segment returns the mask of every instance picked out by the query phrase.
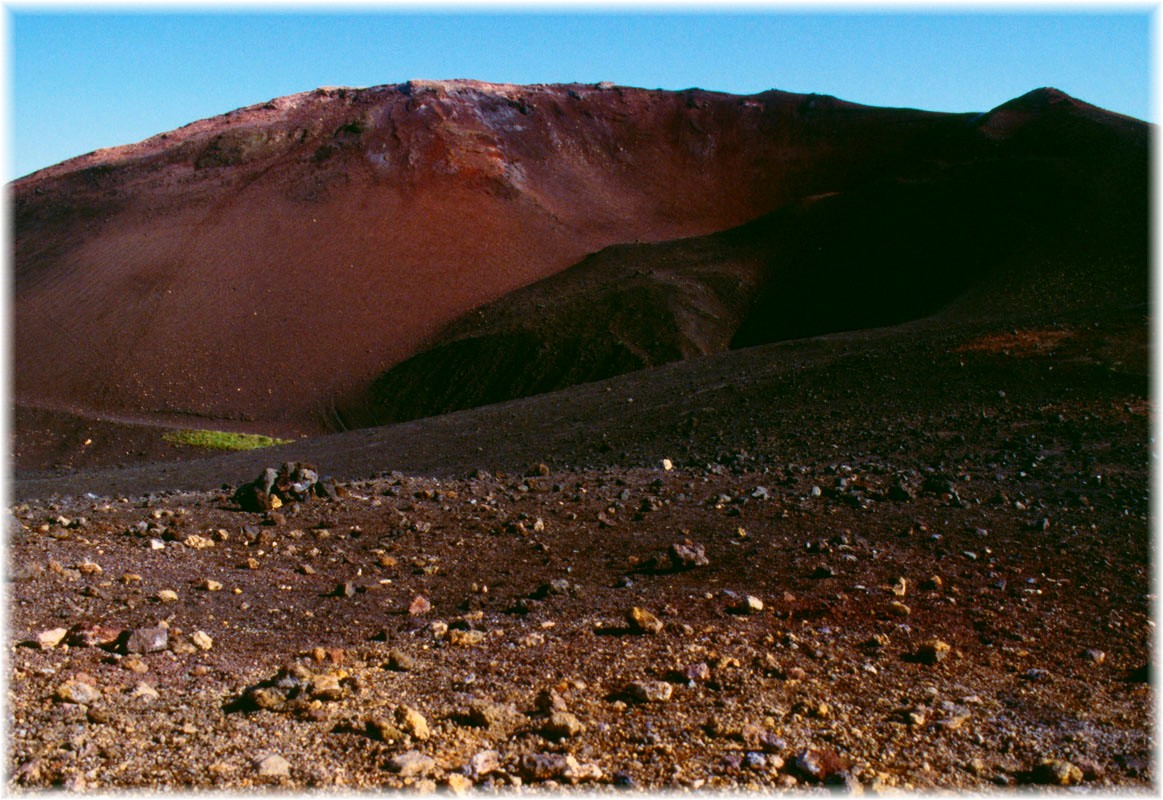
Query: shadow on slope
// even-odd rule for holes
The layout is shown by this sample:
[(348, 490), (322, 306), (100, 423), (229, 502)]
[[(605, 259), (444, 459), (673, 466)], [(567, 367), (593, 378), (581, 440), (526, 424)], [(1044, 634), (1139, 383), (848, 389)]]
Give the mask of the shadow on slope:
[(350, 427), (399, 422), (555, 390), (677, 360), (739, 348), (842, 331), (887, 326), (940, 313), (949, 318), (1019, 318), (1034, 313), (1104, 305), (1134, 305), (1146, 301), (1148, 262), (1146, 127), (1045, 90), (1028, 95), (970, 122), (947, 161), (930, 157), (850, 190), (809, 197), (728, 232), (658, 244), (611, 246), (567, 270), (467, 314), (444, 331), (427, 350), (388, 371), (372, 384), (368, 406), (350, 405), (340, 417)]

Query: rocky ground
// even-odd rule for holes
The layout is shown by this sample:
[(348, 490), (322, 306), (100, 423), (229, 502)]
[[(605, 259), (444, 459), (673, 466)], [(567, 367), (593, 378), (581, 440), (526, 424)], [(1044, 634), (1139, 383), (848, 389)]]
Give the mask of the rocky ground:
[(227, 492), (29, 501), (13, 507), (10, 586), (9, 788), (246, 787), (510, 789), (514, 787), (763, 788), (837, 784), (852, 790), (1001, 787), (1036, 784), (1147, 788), (1153, 785), (1149, 541), (1141, 434), (1144, 407), (1071, 409), (1126, 430), (1083, 469), (1046, 434), (1066, 424), (1048, 413), (1007, 451), (966, 454), (944, 473), (898, 458), (776, 463), (741, 451), (716, 463), (556, 472), (536, 463), (522, 474), (479, 473), (458, 481), (389, 474), (348, 484), (345, 498), (288, 504), (264, 514), (238, 511)]
[[(827, 337), (687, 362), (515, 403), (216, 459), (15, 480), (9, 527), (7, 788), (447, 788), (454, 792), (542, 788), (735, 789), (830, 786), (872, 791), (1057, 785), (1148, 790), (1155, 785), (1150, 653), (1153, 630), (1148, 488), (1150, 427), (1145, 316), (1134, 311), (1024, 326), (918, 327)], [(318, 468), (276, 471), (291, 458)]]

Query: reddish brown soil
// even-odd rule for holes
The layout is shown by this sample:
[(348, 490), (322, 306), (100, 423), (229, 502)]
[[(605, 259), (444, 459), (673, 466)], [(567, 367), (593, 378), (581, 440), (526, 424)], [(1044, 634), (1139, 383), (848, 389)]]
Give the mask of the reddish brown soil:
[[(848, 768), (829, 779), (854, 788), (983, 788), (1048, 782), (1052, 758), (1069, 780), (1105, 790), (1154, 786), (1152, 693), (1144, 668), (1150, 657), (1147, 330), (1141, 312), (1062, 319), (1016, 329), (914, 325), (762, 347), (670, 365), (563, 392), (387, 428), (318, 438), (262, 453), (14, 485), (25, 501), (13, 509), (9, 787), (391, 787), (544, 786), (755, 789), (816, 783), (795, 761), (806, 750), (834, 753)], [(276, 518), (232, 510), (224, 492), (173, 492), (241, 482), (286, 459), (304, 459), (350, 480), (347, 499), (283, 507)], [(168, 623), (169, 649), (132, 657), (94, 647), (39, 648), (19, 645), (52, 628), (99, 624), (117, 630)], [(290, 662), (336, 690), (310, 689), (281, 710), (255, 709), (245, 698)], [(637, 566), (685, 539), (705, 546), (709, 565), (673, 574), (642, 573)], [(554, 686), (584, 729), (560, 740), (547, 736), (534, 696)], [(386, 739), (379, 726), (403, 703), (427, 718), (429, 738)], [(537, 754), (568, 754), (587, 769), (549, 778), (532, 768)], [(671, 686), (666, 703), (628, 703), (624, 688), (643, 679)], [(623, 619), (631, 607), (648, 608), (664, 623), (659, 634), (632, 634)], [(434, 759), (415, 776), (394, 774), (391, 759), (413, 750)], [(54, 698), (70, 680), (88, 682), (100, 695), (81, 705)], [(465, 780), (460, 771), (482, 750), (496, 750), (497, 770)], [(490, 728), (472, 724), (472, 702), (499, 704), (501, 720)], [(271, 752), (288, 761), (286, 777), (263, 777), (256, 761)], [(951, 646), (944, 661), (924, 664), (922, 646), (935, 638)], [(747, 617), (729, 611), (746, 594), (762, 600), (763, 610)], [(179, 543), (220, 530), (228, 537), (203, 550)], [(417, 660), (411, 672), (386, 669), (393, 649)], [(432, 603), (430, 612), (407, 612), (417, 595)], [(199, 630), (213, 640), (206, 651), (191, 642)]]
[(584, 86), (512, 86), (449, 82), (310, 92), (246, 108), (135, 144), (74, 159), (14, 182), (14, 392), (18, 402), (95, 413), (288, 422), (313, 433), (333, 423), (333, 405), (362, 392), (379, 373), (413, 353), (425, 338), (462, 312), (566, 267), (608, 244), (703, 234), (742, 223), (798, 197), (855, 184), (895, 163), (930, 151), (965, 125), (965, 116), (866, 108), (826, 98), (771, 92), (751, 97)]
[[(27, 412), (16, 416), (14, 448), (18, 470), (142, 460), (168, 451), (133, 432), (134, 446), (82, 449), (92, 426), (111, 422), (234, 429), (293, 436), (401, 419), (511, 398), (726, 348), (894, 323), (950, 308), (966, 317), (1009, 316), (1085, 302), (1143, 303), (1147, 268), (1147, 126), (1043, 89), (982, 115), (867, 108), (829, 98), (770, 92), (744, 98), (698, 91), (671, 93), (602, 86), (516, 86), (447, 82), (306, 93), (247, 108), (133, 145), (83, 156), (14, 183), (14, 392), (17, 405), (78, 415), (61, 426)], [(498, 297), (503, 326), (474, 312), (436, 340), (431, 337), (460, 315)], [(435, 344), (440, 353), (423, 352), (417, 377), (407, 370), (373, 384), (387, 368)], [(576, 265), (565, 279), (515, 295), (513, 290)], [(465, 397), (445, 397), (431, 385), (475, 388)]]
[[(1155, 786), (1148, 478), (1151, 425), (1143, 126), (1044, 90), (981, 117), (869, 109), (775, 92), (751, 98), (584, 87), (441, 85), (322, 91), (236, 112), (129, 148), (89, 156), (18, 182), (16, 191), (16, 472), (9, 523), (9, 789), (325, 787), (745, 789), (804, 786), (968, 789), (1062, 782), (1100, 790)], [(625, 278), (653, 299), (643, 311), (682, 318), (656, 333), (684, 359), (561, 390), (397, 425), (315, 437), (267, 450), (196, 459), (159, 441), (166, 427), (210, 427), (294, 435), (363, 402), (373, 379), (466, 309), (566, 267), (609, 243), (701, 237), (607, 250), (485, 313), (517, 321), (556, 299), (568, 311), (543, 322), (584, 322), (588, 302), (616, 304)], [(861, 318), (861, 256), (877, 250), (827, 223), (918, 206), (876, 204), (928, 179), (873, 171), (938, 145), (971, 125), (977, 141), (1031, 158), (1069, 197), (1090, 197), (1069, 216), (1026, 217), (1016, 240), (987, 231), (977, 273), (940, 303), (830, 334)], [(733, 246), (771, 221), (755, 218), (800, 196), (830, 192), (784, 209), (811, 231), (786, 258), (848, 271), (792, 270), (744, 303), (722, 287), (772, 266)], [(286, 461), (308, 462), (348, 484), (349, 496), (250, 515), (229, 504), (233, 488)], [(167, 627), (166, 647), (139, 655), (82, 643), (81, 632)], [(708, 564), (672, 573), (643, 566), (684, 540), (705, 547)], [(534, 698), (553, 688), (581, 728), (555, 735)], [(778, 330), (798, 311), (827, 309), (838, 295), (849, 305), (823, 329)], [(628, 629), (631, 608), (657, 615), (657, 633)], [(628, 686), (647, 680), (670, 699), (641, 703)], [(640, 276), (620, 254), (638, 251), (656, 272)], [(640, 347), (649, 324), (635, 324), (626, 340)], [(682, 291), (652, 296), (661, 275)], [(393, 649), (416, 661), (405, 671), (393, 665)], [(570, 168), (553, 168), (549, 142)], [(763, 605), (739, 614), (748, 594)]]

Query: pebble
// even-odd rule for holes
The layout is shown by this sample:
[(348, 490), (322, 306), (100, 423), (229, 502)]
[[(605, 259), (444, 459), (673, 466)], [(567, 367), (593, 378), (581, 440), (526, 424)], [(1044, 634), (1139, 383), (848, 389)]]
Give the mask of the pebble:
[(1040, 785), (1063, 786), (1077, 785), (1083, 781), (1083, 771), (1068, 761), (1051, 758), (1047, 758), (1040, 761), (1033, 770), (1033, 780)]
[(324, 701), (337, 701), (343, 698), (344, 692), (338, 676), (331, 674), (315, 675), (311, 680), (310, 687), (310, 695), (312, 699)]
[(1096, 649), (1088, 649), (1083, 652), (1083, 657), (1094, 664), (1099, 665), (1103, 664), (1106, 658), (1106, 654), (1104, 651)]
[(211, 649), (213, 645), (213, 638), (203, 631), (200, 630), (191, 635), (191, 641), (199, 650), (207, 651)]
[(388, 770), (402, 777), (423, 777), (431, 773), (437, 767), (434, 759), (415, 750), (411, 750), (394, 755), (388, 760), (386, 766)]
[(286, 701), (285, 697), (282, 693), (275, 689), (270, 687), (256, 687), (247, 691), (246, 696), (252, 705), (259, 709), (275, 711), (280, 709), (285, 705)]
[(394, 714), (396, 722), (402, 731), (418, 741), (427, 741), (430, 737), (430, 730), (426, 719), (418, 710), (406, 705), (398, 705), (395, 710)]
[(534, 703), (536, 709), (542, 713), (549, 714), (556, 712), (564, 712), (569, 710), (565, 700), (557, 691), (552, 688), (548, 688), (540, 691), (536, 697)]
[(87, 683), (76, 680), (68, 680), (56, 689), (55, 696), (59, 701), (81, 705), (88, 705), (99, 699), (101, 695), (99, 690)]
[(921, 644), (916, 651), (915, 657), (922, 663), (930, 665), (934, 665), (942, 661), (948, 656), (951, 651), (951, 646), (945, 642), (939, 639), (932, 639)]
[(634, 633), (645, 634), (658, 634), (663, 630), (664, 624), (655, 616), (649, 611), (640, 607), (633, 607), (626, 612), (625, 617), (630, 628)]
[(763, 753), (751, 751), (744, 756), (743, 765), (748, 768), (755, 770), (763, 770), (767, 768), (768, 764), (768, 759)]
[(409, 615), (420, 615), (428, 613), (432, 610), (432, 605), (428, 599), (421, 595), (417, 595), (410, 603), (408, 609)]
[(793, 763), (796, 770), (801, 774), (818, 782), (824, 782), (832, 775), (848, 768), (845, 762), (833, 749), (815, 748), (807, 748), (796, 754)]
[(558, 739), (576, 736), (585, 731), (587, 727), (573, 714), (566, 711), (553, 712), (541, 728), (542, 735), (551, 739)]
[(756, 614), (763, 611), (764, 607), (762, 600), (752, 595), (746, 595), (744, 598), (734, 601), (731, 606), (731, 610), (737, 614), (746, 615)]
[(179, 598), (175, 590), (163, 589), (157, 593), (156, 598), (163, 603), (168, 603), (177, 602)]
[(405, 733), (398, 728), (393, 722), (377, 716), (373, 716), (365, 720), (365, 727), (369, 736), (375, 739), (388, 743), (396, 743), (404, 741), (407, 737)]
[(67, 643), (72, 646), (87, 647), (96, 647), (110, 645), (116, 642), (123, 634), (122, 629), (101, 625), (79, 625), (70, 629)]
[(149, 684), (144, 682), (139, 682), (130, 693), (130, 697), (134, 699), (150, 701), (158, 699), (160, 696), (156, 689)]
[(254, 763), (257, 774), (261, 777), (269, 777), (273, 778), (282, 777), (289, 777), (290, 771), (290, 765), (288, 761), (280, 755), (274, 754), (262, 754), (255, 758)]
[(417, 665), (416, 659), (407, 653), (397, 649), (392, 649), (388, 655), (387, 668), (393, 671), (407, 672), (416, 669)]
[(911, 608), (907, 605), (898, 601), (894, 601), (889, 604), (887, 611), (890, 615), (902, 617), (907, 616), (911, 614)]
[(523, 716), (512, 706), (495, 703), (487, 700), (475, 700), (470, 703), (466, 716), (469, 724), (494, 730), (500, 732), (514, 728), (523, 720)]
[(447, 639), (450, 644), (457, 647), (471, 647), (476, 646), (484, 642), (486, 635), (484, 631), (453, 629), (447, 632)]
[(193, 549), (206, 549), (214, 546), (214, 541), (209, 538), (196, 534), (187, 537), (183, 542), (184, 545)]
[(483, 750), (474, 754), (462, 770), (466, 775), (474, 780), (478, 780), (500, 769), (501, 763), (499, 752), (492, 750)]
[(36, 637), (36, 641), (39, 648), (43, 650), (53, 649), (63, 641), (69, 631), (65, 628), (57, 628), (40, 632)]
[(217, 581), (209, 579), (204, 579), (200, 584), (200, 588), (206, 591), (219, 591), (223, 588), (223, 584)]
[(626, 688), (625, 695), (630, 699), (642, 703), (657, 703), (670, 701), (673, 690), (672, 684), (661, 681), (638, 681), (629, 684)]
[(673, 566), (677, 569), (689, 569), (700, 566), (707, 566), (710, 562), (706, 555), (703, 545), (686, 542), (682, 543), (674, 543), (670, 546), (669, 555)]
[(445, 778), (444, 784), (452, 794), (459, 796), (466, 794), (472, 789), (474, 785), (472, 780), (468, 777), (462, 774), (452, 773)]
[(126, 653), (147, 653), (165, 650), (168, 645), (168, 629), (160, 627), (143, 628), (133, 629), (125, 636), (124, 649)]
[(520, 775), (527, 780), (540, 782), (562, 779), (573, 782), (600, 780), (603, 774), (601, 768), (594, 764), (580, 764), (572, 754), (544, 753), (527, 753), (520, 759)]

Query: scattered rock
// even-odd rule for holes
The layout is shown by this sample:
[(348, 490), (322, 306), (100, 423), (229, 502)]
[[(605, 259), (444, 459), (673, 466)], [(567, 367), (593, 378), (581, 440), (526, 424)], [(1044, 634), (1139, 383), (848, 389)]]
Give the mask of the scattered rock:
[(627, 685), (624, 693), (627, 698), (640, 703), (659, 703), (669, 701), (672, 695), (673, 689), (672, 684), (661, 681), (637, 681)]
[(463, 768), (463, 773), (474, 780), (479, 780), (501, 768), (501, 761), (499, 753), (494, 750), (483, 750), (474, 754)]
[(793, 761), (793, 766), (797, 773), (813, 781), (821, 783), (826, 781), (829, 777), (848, 768), (846, 761), (833, 750), (828, 748), (807, 748), (797, 753)]
[(40, 632), (36, 637), (36, 643), (39, 648), (43, 650), (53, 649), (63, 641), (70, 631), (66, 628), (57, 628)]
[(948, 656), (951, 651), (951, 646), (945, 642), (939, 639), (932, 639), (921, 644), (918, 648), (915, 654), (916, 660), (923, 664), (934, 665), (942, 661)]
[(290, 773), (290, 765), (288, 761), (280, 755), (263, 753), (258, 756), (254, 759), (255, 770), (260, 777), (274, 778), (289, 777)]
[(559, 711), (551, 714), (539, 731), (547, 738), (554, 739), (568, 738), (584, 732), (586, 728), (574, 714), (567, 712)]
[(394, 755), (387, 761), (386, 766), (388, 770), (402, 777), (426, 777), (437, 767), (434, 759), (415, 750), (411, 750)]
[(411, 671), (417, 668), (417, 660), (407, 653), (397, 649), (393, 649), (388, 653), (387, 667), (389, 670), (403, 672)]
[(468, 793), (474, 786), (472, 779), (465, 775), (456, 773), (452, 773), (445, 778), (444, 784), (451, 793), (458, 796)]
[(344, 690), (339, 677), (332, 674), (315, 675), (309, 680), (310, 698), (322, 701), (338, 701), (344, 697)]
[(536, 709), (543, 714), (551, 714), (555, 712), (563, 712), (568, 711), (568, 707), (563, 697), (555, 690), (551, 688), (547, 688), (540, 691), (536, 697), (534, 703)]
[(745, 597), (734, 600), (729, 607), (730, 612), (740, 615), (750, 615), (762, 612), (764, 608), (764, 603), (759, 598), (752, 595), (745, 595)]
[(396, 722), (400, 729), (417, 741), (425, 741), (430, 738), (430, 730), (426, 718), (414, 708), (406, 705), (401, 705), (396, 707), (394, 714)]
[(252, 707), (262, 710), (276, 711), (282, 709), (286, 702), (286, 698), (283, 693), (271, 687), (260, 687), (250, 688), (245, 695)]
[(126, 653), (137, 653), (141, 654), (162, 651), (167, 649), (169, 641), (169, 633), (167, 628), (161, 627), (149, 627), (129, 630), (123, 633), (122, 650)]
[(368, 735), (372, 738), (388, 743), (400, 743), (407, 740), (407, 734), (396, 726), (393, 720), (389, 720), (379, 716), (373, 715), (365, 720), (364, 724)]
[(492, 733), (506, 733), (515, 729), (523, 723), (524, 717), (512, 706), (505, 704), (500, 704), (485, 700), (474, 700), (470, 704), (467, 712), (464, 716), (468, 724), (489, 729)]
[(638, 607), (633, 607), (626, 612), (625, 618), (632, 632), (640, 634), (658, 634), (663, 630), (664, 624), (648, 610)]
[(553, 753), (526, 753), (520, 760), (520, 773), (523, 778), (532, 782), (543, 782), (553, 780), (565, 780), (571, 783), (600, 780), (603, 773), (596, 764), (580, 764), (573, 755)]
[(1052, 758), (1047, 758), (1040, 761), (1032, 771), (1032, 779), (1036, 784), (1055, 786), (1070, 786), (1082, 783), (1084, 776), (1082, 770), (1068, 761)]
[(1096, 665), (1100, 665), (1104, 663), (1106, 658), (1106, 653), (1101, 650), (1091, 648), (1084, 651), (1082, 655), (1087, 660)]
[(672, 566), (677, 570), (686, 570), (701, 566), (709, 565), (709, 560), (706, 555), (703, 545), (687, 542), (682, 543), (674, 543), (670, 546), (669, 553)]
[(231, 501), (238, 505), (241, 510), (254, 513), (267, 512), (281, 507), (286, 504), (307, 502), (313, 497), (337, 500), (346, 494), (346, 490), (329, 478), (321, 478), (312, 466), (296, 462), (286, 462), (277, 470), (268, 467), (253, 481), (239, 487), (231, 497)]
[(100, 699), (101, 695), (99, 690), (87, 683), (77, 680), (68, 680), (57, 688), (54, 696), (58, 701), (82, 705), (88, 705)]
[(139, 682), (130, 693), (130, 699), (152, 701), (157, 699), (161, 696), (156, 689), (148, 683), (143, 682)]
[(457, 647), (471, 647), (476, 646), (484, 642), (486, 635), (484, 631), (470, 630), (452, 629), (447, 632), (447, 639), (450, 644)]
[(911, 608), (907, 605), (898, 601), (892, 601), (887, 608), (888, 615), (899, 617), (904, 617), (911, 614)]

